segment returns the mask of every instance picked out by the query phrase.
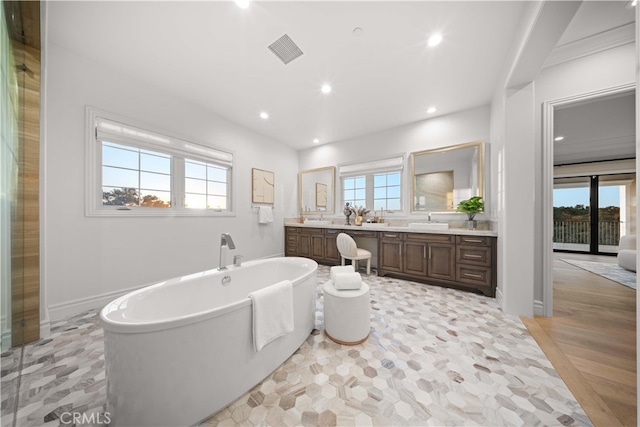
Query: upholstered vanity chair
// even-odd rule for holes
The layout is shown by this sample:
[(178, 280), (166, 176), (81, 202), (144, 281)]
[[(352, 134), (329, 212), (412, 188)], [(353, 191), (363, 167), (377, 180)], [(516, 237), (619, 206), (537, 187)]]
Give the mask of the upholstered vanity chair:
[(340, 233), (337, 237), (337, 247), (341, 257), (341, 265), (345, 265), (345, 259), (351, 259), (357, 272), (358, 267), (358, 261), (367, 259), (367, 275), (370, 275), (371, 252), (367, 251), (368, 250), (358, 248), (354, 239), (346, 233)]
[(620, 267), (636, 272), (636, 235), (625, 235), (620, 238), (618, 255), (617, 256), (618, 264)]

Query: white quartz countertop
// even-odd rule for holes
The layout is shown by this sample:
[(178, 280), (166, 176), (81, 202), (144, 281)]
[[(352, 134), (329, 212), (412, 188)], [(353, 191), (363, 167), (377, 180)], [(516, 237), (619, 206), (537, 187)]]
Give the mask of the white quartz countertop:
[(447, 230), (427, 230), (415, 228), (411, 228), (407, 226), (393, 226), (391, 225), (386, 227), (346, 225), (336, 224), (318, 224), (308, 223), (302, 224), (295, 222), (285, 222), (284, 225), (290, 227), (313, 228), (321, 228), (336, 229), (356, 231), (371, 231), (394, 232), (417, 233), (437, 234), (460, 235), (487, 236), (497, 237), (497, 232), (489, 230), (470, 230), (463, 228), (451, 228)]

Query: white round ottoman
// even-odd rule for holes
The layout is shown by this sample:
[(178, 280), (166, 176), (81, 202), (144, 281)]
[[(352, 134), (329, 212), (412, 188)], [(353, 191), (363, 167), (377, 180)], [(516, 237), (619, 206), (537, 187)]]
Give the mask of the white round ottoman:
[(356, 345), (365, 341), (368, 337), (370, 330), (370, 289), (368, 285), (363, 282), (361, 288), (356, 290), (337, 290), (334, 285), (333, 281), (329, 280), (323, 285), (324, 301), (324, 322), (326, 335), (332, 340), (340, 344), (347, 345)]

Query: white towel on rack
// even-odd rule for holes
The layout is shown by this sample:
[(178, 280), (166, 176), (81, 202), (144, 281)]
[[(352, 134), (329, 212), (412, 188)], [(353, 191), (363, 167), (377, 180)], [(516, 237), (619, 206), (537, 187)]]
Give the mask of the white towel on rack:
[(273, 221), (273, 208), (270, 206), (260, 206), (258, 210), (258, 220), (259, 224), (263, 224), (272, 223)]
[(290, 280), (285, 280), (250, 293), (248, 297), (252, 300), (253, 326), (253, 340), (256, 351), (260, 351), (267, 344), (279, 337), (287, 334), (293, 332), (294, 328), (293, 299), (293, 286)]

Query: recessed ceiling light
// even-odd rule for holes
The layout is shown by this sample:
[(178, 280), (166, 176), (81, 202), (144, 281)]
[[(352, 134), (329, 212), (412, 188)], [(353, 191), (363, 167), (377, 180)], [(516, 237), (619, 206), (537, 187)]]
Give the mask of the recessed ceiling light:
[(564, 136), (557, 136), (559, 137), (555, 137), (554, 140), (555, 141), (560, 141), (564, 139)]
[(437, 111), (436, 107), (430, 107), (429, 109), (428, 107), (427, 113), (431, 114), (436, 112)]
[(331, 86), (329, 84), (325, 84), (321, 86), (321, 91), (326, 94), (330, 93), (332, 90)]
[(265, 112), (261, 112), (260, 114), (260, 118), (265, 119), (265, 120), (269, 118), (269, 114)]
[(313, 141), (314, 144), (317, 144), (321, 141), (317, 138), (314, 138)]
[(442, 39), (442, 35), (438, 33), (437, 33), (433, 35), (428, 39), (428, 46), (431, 47), (437, 46), (437, 45), (441, 43)]
[(235, 0), (236, 5), (242, 9), (246, 9), (248, 8), (250, 4), (250, 0)]

